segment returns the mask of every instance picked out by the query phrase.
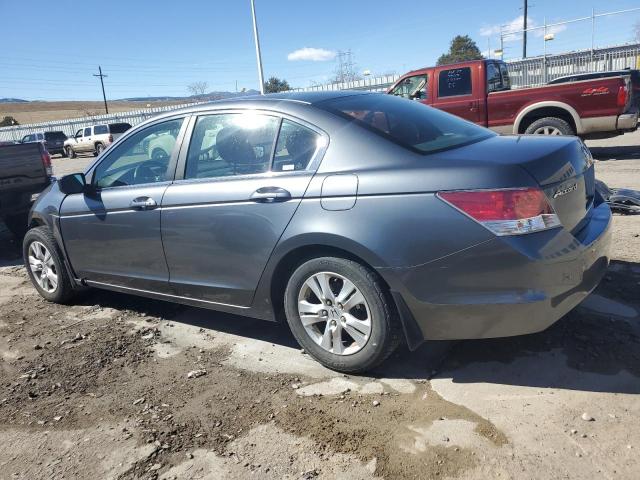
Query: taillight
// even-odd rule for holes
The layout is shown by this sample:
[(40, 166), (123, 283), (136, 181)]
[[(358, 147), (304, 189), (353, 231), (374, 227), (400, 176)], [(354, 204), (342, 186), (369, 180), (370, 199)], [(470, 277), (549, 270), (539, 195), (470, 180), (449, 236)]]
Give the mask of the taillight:
[(623, 107), (627, 104), (628, 96), (628, 90), (626, 86), (620, 86), (618, 91), (617, 98), (617, 106), (619, 107)]
[(110, 143), (114, 142), (113, 141), (113, 136), (111, 133), (108, 137), (109, 144)]
[(52, 168), (50, 155), (46, 149), (42, 148), (41, 155), (41, 160), (46, 172), (48, 176), (52, 175)]
[(486, 190), (439, 192), (438, 196), (443, 200), (467, 215), (487, 228), (495, 234), (499, 236), (524, 234), (556, 227), (561, 225), (560, 221), (553, 208), (542, 190), (535, 188)]

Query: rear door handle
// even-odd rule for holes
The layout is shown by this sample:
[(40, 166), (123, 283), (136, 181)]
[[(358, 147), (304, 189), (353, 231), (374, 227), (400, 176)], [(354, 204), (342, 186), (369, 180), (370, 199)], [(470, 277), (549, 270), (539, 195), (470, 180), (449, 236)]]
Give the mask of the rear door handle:
[(146, 210), (153, 209), (157, 207), (157, 203), (154, 199), (146, 196), (141, 196), (143, 197), (138, 197), (134, 199), (130, 202), (130, 207), (134, 209), (142, 210)]
[(291, 199), (291, 193), (283, 188), (270, 186), (271, 187), (264, 187), (260, 188), (251, 194), (250, 199), (256, 202), (267, 203), (282, 202)]

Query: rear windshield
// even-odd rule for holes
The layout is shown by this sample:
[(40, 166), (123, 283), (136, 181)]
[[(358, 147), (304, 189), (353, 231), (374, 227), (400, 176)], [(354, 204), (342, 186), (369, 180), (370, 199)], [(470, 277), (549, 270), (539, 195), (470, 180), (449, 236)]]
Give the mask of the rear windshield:
[(114, 123), (109, 125), (109, 127), (110, 133), (115, 134), (123, 133), (127, 131), (127, 130), (131, 128), (131, 125), (127, 123)]
[(493, 132), (449, 114), (426, 106), (421, 103), (390, 95), (380, 94), (369, 94), (336, 98), (315, 104), (319, 107), (339, 115), (372, 131), (394, 142), (419, 153), (430, 153), (459, 147), (485, 139), (495, 135)]
[(67, 137), (63, 132), (59, 131), (54, 131), (52, 132), (45, 132), (44, 135), (46, 140), (49, 141), (61, 140), (65, 140), (68, 138)]

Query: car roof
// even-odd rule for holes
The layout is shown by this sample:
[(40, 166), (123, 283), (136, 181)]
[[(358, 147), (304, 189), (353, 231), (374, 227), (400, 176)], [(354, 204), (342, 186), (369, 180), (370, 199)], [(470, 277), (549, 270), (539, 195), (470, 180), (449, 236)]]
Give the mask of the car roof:
[(217, 100), (180, 108), (167, 112), (168, 114), (197, 112), (210, 109), (212, 107), (230, 108), (239, 107), (243, 107), (249, 103), (267, 105), (275, 105), (282, 102), (302, 103), (303, 104), (312, 105), (332, 99), (357, 95), (367, 95), (374, 92), (351, 90), (342, 90), (338, 91), (289, 92), (260, 95), (253, 95)]

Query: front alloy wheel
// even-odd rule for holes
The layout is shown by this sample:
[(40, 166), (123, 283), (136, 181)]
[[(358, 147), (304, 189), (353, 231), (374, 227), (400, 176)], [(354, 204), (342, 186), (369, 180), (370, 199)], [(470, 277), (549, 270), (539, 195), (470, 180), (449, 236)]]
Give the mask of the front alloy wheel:
[(58, 276), (56, 267), (51, 254), (47, 247), (38, 241), (35, 241), (30, 244), (28, 258), (29, 262), (29, 266), (35, 280), (42, 289), (48, 293), (54, 293), (58, 286)]
[(55, 239), (50, 230), (44, 225), (28, 230), (24, 237), (23, 244), (23, 255), (24, 263), (33, 284), (40, 295), (47, 300), (58, 303), (65, 303), (72, 298), (74, 291), (68, 274), (64, 267), (63, 261)]

